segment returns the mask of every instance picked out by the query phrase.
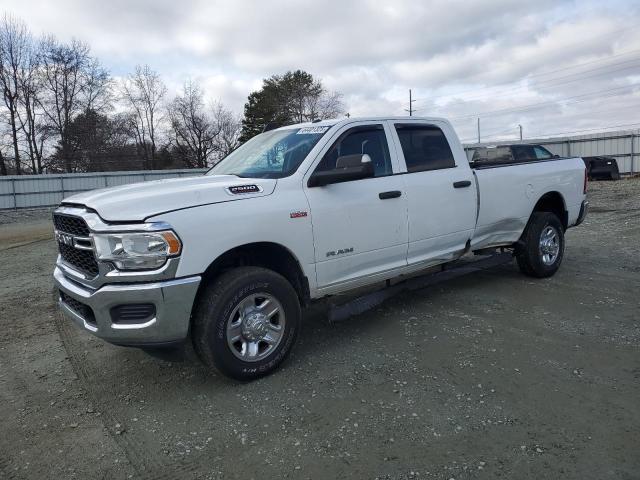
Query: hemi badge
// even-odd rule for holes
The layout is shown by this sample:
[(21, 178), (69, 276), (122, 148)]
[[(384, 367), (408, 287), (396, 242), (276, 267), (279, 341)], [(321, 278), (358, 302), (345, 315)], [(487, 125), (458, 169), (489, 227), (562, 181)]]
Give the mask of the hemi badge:
[(290, 218), (294, 219), (297, 218), (307, 217), (308, 213), (307, 211), (296, 211), (290, 213)]

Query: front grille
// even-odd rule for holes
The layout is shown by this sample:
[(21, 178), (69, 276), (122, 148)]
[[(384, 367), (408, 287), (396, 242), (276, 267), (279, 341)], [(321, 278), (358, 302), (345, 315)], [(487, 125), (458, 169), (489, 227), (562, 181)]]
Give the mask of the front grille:
[(89, 229), (86, 223), (82, 218), (55, 213), (53, 219), (56, 230), (82, 237), (88, 237), (90, 233)]
[(84, 319), (86, 322), (95, 326), (95, 317), (93, 311), (90, 307), (68, 295), (61, 291), (60, 292), (60, 298), (64, 304), (68, 306), (72, 310)]
[(93, 251), (77, 249), (62, 243), (58, 242), (59, 251), (63, 260), (77, 269), (93, 277), (97, 276), (99, 272), (98, 264), (93, 253)]
[[(94, 255), (93, 251), (79, 249), (59, 241), (58, 244), (60, 254), (64, 262), (68, 264), (91, 277), (97, 276), (99, 272), (98, 263)], [(83, 218), (55, 213), (53, 219), (56, 230), (71, 235), (78, 237), (89, 237), (90, 231), (86, 223)]]

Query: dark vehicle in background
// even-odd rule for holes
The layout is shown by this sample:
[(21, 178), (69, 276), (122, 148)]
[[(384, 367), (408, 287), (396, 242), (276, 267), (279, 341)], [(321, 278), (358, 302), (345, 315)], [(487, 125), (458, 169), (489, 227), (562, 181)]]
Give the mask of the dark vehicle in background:
[(587, 169), (588, 178), (591, 180), (596, 179), (602, 179), (619, 180), (620, 178), (619, 168), (615, 158), (606, 156), (594, 156), (592, 157), (583, 157), (583, 160)]
[(477, 166), (488, 165), (513, 164), (547, 160), (559, 157), (540, 145), (530, 144), (514, 144), (510, 145), (486, 146), (467, 148), (467, 156), (470, 163)]

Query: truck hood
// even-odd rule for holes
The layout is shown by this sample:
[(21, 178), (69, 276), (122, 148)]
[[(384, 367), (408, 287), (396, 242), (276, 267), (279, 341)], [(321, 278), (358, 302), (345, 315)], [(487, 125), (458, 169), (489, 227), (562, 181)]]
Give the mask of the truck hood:
[[(201, 205), (233, 201), (269, 195), (274, 191), (277, 181), (273, 179), (243, 178), (230, 175), (221, 175), (217, 176), (202, 176), (157, 180), (89, 191), (65, 198), (62, 203), (67, 204), (83, 205), (94, 210), (106, 221), (141, 221), (149, 217), (163, 212), (177, 210)], [(228, 188), (250, 186), (249, 192), (233, 193)]]

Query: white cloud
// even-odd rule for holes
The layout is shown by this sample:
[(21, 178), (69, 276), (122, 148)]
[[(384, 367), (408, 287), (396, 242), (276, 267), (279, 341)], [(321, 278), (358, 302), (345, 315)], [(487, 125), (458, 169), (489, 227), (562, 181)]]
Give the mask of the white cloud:
[[(517, 132), (517, 124), (522, 124), (527, 132), (547, 133), (626, 123), (636, 119), (634, 105), (640, 107), (637, 89), (618, 90), (624, 95), (586, 97), (579, 102), (553, 103), (536, 108), (524, 108), (535, 103), (552, 102), (595, 91), (606, 91), (640, 81), (640, 31), (635, 27), (640, 20), (640, 6), (632, 0), (597, 1), (543, 0), (534, 3), (517, 0), (454, 1), (372, 0), (309, 2), (294, 0), (234, 1), (100, 0), (5, 0), (2, 8), (24, 19), (35, 33), (50, 32), (65, 40), (75, 36), (90, 44), (94, 53), (118, 76), (125, 75), (137, 63), (147, 63), (161, 73), (174, 93), (188, 77), (200, 81), (210, 97), (219, 98), (240, 113), (248, 92), (259, 87), (263, 77), (301, 67), (322, 79), (328, 88), (342, 92), (349, 112), (356, 115), (381, 114), (402, 114), (407, 106), (407, 90), (412, 87), (419, 114), (452, 117), (462, 139), (475, 136), (475, 113), (515, 109), (482, 116), (485, 132)], [(588, 62), (582, 67), (568, 68)]]

